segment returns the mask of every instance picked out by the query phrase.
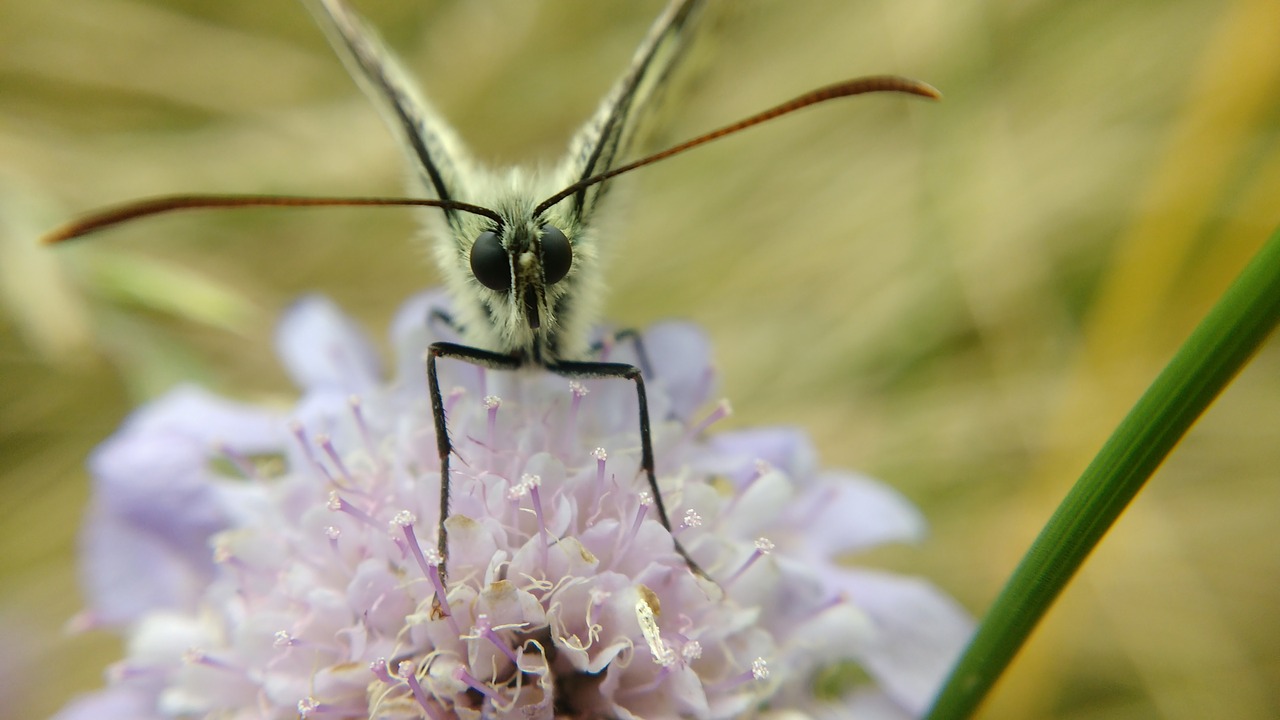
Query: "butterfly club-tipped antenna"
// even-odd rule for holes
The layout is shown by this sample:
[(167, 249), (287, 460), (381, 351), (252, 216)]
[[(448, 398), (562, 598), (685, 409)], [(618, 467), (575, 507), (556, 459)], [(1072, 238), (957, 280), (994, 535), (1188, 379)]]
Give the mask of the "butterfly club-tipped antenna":
[[(441, 208), (452, 230), (475, 226), (458, 221), (459, 213), (481, 219), (481, 230), (473, 236), (442, 239), (444, 257), (465, 258), (458, 268), (442, 263), (442, 271), (452, 282), (454, 304), (486, 308), (467, 317), (489, 322), (490, 328), (473, 328), (489, 345), (436, 342), (427, 352), (427, 373), (441, 472), (441, 496), (437, 538), (442, 582), (447, 579), (450, 460), (452, 453), (436, 362), (445, 357), (496, 370), (513, 370), (533, 364), (570, 379), (611, 378), (633, 381), (637, 395), (642, 467), (660, 520), (669, 532), (673, 528), (657, 483), (646, 392), (641, 368), (628, 364), (579, 359), (561, 350), (576, 343), (557, 334), (584, 333), (591, 323), (555, 323), (552, 297), (565, 297), (582, 271), (577, 243), (586, 236), (570, 227), (558, 228), (551, 218), (551, 209), (569, 197), (577, 197), (573, 213), (579, 231), (588, 224), (607, 180), (804, 108), (840, 98), (875, 92), (896, 92), (937, 99), (940, 93), (925, 83), (894, 76), (872, 76), (829, 85), (661, 151), (621, 165), (614, 164), (629, 145), (637, 116), (653, 93), (653, 85), (666, 80), (683, 44), (700, 3), (695, 0), (674, 0), (656, 22), (601, 109), (576, 136), (564, 168), (576, 179), (539, 203), (531, 198), (519, 216), (455, 199), (471, 184), (460, 175), (468, 164), (457, 159), (464, 154), (448, 128), (416, 93), (397, 61), (340, 0), (309, 0), (336, 48), (372, 98), (382, 106), (392, 128), (398, 132), (433, 198), (383, 197), (308, 197), (269, 195), (179, 195), (135, 201), (91, 213), (48, 234), (43, 241), (54, 243), (82, 237), (146, 217), (187, 210), (273, 207), (410, 206)], [(508, 316), (518, 327), (503, 334), (493, 311), (498, 301), (517, 309)], [(693, 572), (710, 579), (673, 534), (674, 548)], [(585, 293), (566, 304), (587, 313), (596, 311)]]

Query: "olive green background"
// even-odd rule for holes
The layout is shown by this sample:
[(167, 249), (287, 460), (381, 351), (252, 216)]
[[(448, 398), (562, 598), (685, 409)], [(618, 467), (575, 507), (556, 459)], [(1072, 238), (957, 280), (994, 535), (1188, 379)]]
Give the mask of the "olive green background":
[[(832, 80), (884, 71), (914, 76), (941, 87), (944, 102), (870, 96), (811, 110), (638, 173), (608, 230), (617, 237), (607, 317), (629, 327), (671, 317), (693, 318), (710, 332), (737, 426), (790, 423), (810, 430), (827, 465), (862, 469), (893, 484), (925, 510), (934, 532), (924, 546), (882, 549), (859, 561), (928, 576), (980, 614), (1091, 453), (1279, 219), (1280, 6), (1269, 0), (748, 2), (723, 3), (662, 135), (677, 141)], [(335, 298), (379, 338), (402, 298), (439, 281), (414, 234), (413, 213), (399, 210), (244, 211), (155, 219), (57, 250), (36, 247), (39, 234), (80, 211), (121, 200), (176, 191), (399, 194), (404, 169), (395, 144), (298, 3), (241, 1), (9, 0), (0, 5), (0, 562), (0, 702), (11, 717), (45, 717), (75, 693), (94, 687), (119, 644), (106, 632), (66, 636), (60, 628), (82, 606), (75, 579), (75, 538), (88, 487), (83, 458), (139, 402), (185, 380), (253, 401), (288, 403), (292, 390), (272, 355), (272, 323), (292, 298), (318, 289)], [(989, 718), (1265, 718), (1280, 715), (1280, 429), (1280, 354), (1270, 345), (1202, 420), (1094, 556), (982, 711)], [(479, 155), (496, 163), (551, 162), (627, 60), (660, 3), (363, 0), (356, 5), (384, 32)]]

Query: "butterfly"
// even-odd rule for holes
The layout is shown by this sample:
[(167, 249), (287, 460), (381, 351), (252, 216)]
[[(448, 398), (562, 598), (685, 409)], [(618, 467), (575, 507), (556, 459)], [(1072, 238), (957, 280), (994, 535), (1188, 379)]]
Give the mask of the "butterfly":
[[(341, 0), (304, 0), (346, 65), (398, 137), (424, 195), (420, 198), (339, 198), (247, 195), (179, 195), (136, 201), (85, 216), (48, 235), (46, 243), (73, 239), (134, 219), (177, 210), (269, 206), (380, 205), (436, 207), (441, 211), (430, 219), (434, 255), (452, 300), (453, 314), (434, 317), (456, 329), (463, 342), (436, 342), (427, 350), (426, 367), (441, 473), (437, 544), (442, 578), (447, 576), (451, 443), (438, 374), (439, 360), (458, 360), (498, 371), (535, 366), (570, 379), (613, 378), (633, 383), (637, 398), (641, 447), (640, 471), (645, 475), (660, 521), (670, 532), (671, 524), (656, 478), (645, 383), (647, 360), (637, 338), (639, 366), (594, 359), (589, 332), (598, 320), (604, 286), (600, 249), (612, 240), (595, 231), (597, 215), (615, 177), (810, 105), (870, 92), (897, 92), (937, 99), (940, 93), (926, 83), (894, 76), (871, 76), (829, 85), (662, 151), (627, 162), (647, 118), (688, 50), (705, 10), (706, 0), (673, 0), (662, 11), (593, 116), (574, 134), (564, 157), (551, 171), (540, 173), (519, 169), (492, 171), (474, 160), (454, 131), (434, 109), (403, 66), (372, 29)], [(694, 573), (707, 576), (673, 534), (674, 547)]]

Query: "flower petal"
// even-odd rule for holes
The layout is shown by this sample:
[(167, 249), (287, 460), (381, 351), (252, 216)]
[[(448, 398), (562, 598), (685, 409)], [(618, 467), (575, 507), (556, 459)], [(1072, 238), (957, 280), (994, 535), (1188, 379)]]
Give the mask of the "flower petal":
[(163, 716), (155, 709), (153, 696), (130, 685), (120, 684), (91, 694), (83, 695), (73, 700), (55, 715), (51, 720), (149, 720), (154, 719), (158, 720)]
[(711, 362), (710, 345), (706, 336), (697, 326), (686, 322), (663, 322), (644, 331), (642, 340), (646, 354), (652, 364), (653, 378), (645, 378), (661, 385), (666, 395), (670, 396), (675, 417), (688, 420), (696, 409), (710, 399), (715, 387), (715, 375)]
[(231, 524), (236, 507), (243, 504), (245, 489), (230, 486), (209, 467), (217, 443), (244, 455), (270, 451), (281, 442), (281, 424), (275, 416), (256, 408), (229, 402), (196, 388), (182, 387), (139, 409), (120, 430), (92, 454), (88, 463), (95, 479), (92, 507), (82, 540), (87, 560), (83, 571), (97, 620), (109, 623), (125, 622), (148, 609), (186, 607), (212, 572), (211, 537)]
[(889, 486), (864, 476), (850, 473), (824, 473), (787, 511), (788, 522), (792, 527), (803, 528), (807, 549), (817, 557), (831, 558), (839, 554), (861, 550), (889, 542), (914, 542), (923, 539), (927, 531), (925, 518), (906, 498)]
[(889, 696), (915, 716), (923, 712), (939, 688), (946, 675), (972, 634), (974, 627), (973, 619), (951, 598), (924, 580), (865, 570), (846, 570), (836, 573), (838, 585), (855, 604), (868, 614), (876, 628), (875, 637), (868, 644), (859, 660)]
[(390, 329), (391, 340), (395, 355), (397, 384), (414, 388), (420, 398), (426, 398), (426, 369), (424, 354), (431, 343), (439, 341), (461, 342), (460, 338), (444, 322), (432, 320), (433, 311), (446, 312), (449, 306), (446, 293), (442, 290), (433, 290), (418, 294), (402, 305), (393, 319)]
[(362, 330), (329, 299), (321, 296), (309, 296), (300, 300), (287, 310), (277, 329), (276, 348), (287, 372), (298, 387), (308, 389), (334, 388), (346, 393), (361, 394), (376, 386), (381, 375), (380, 364), (370, 342)]
[(157, 610), (193, 608), (206, 587), (213, 573), (213, 563), (207, 556), (203, 559), (176, 551), (165, 539), (121, 520), (119, 516), (103, 510), (95, 503), (88, 516), (82, 538), (82, 557), (80, 572), (93, 621), (108, 626), (124, 625)]
[(812, 476), (817, 467), (817, 455), (807, 434), (795, 427), (770, 427), (739, 430), (716, 435), (709, 441), (710, 453), (699, 467), (708, 471), (729, 476), (740, 486), (758, 473), (757, 464), (761, 461), (786, 473), (799, 483)]

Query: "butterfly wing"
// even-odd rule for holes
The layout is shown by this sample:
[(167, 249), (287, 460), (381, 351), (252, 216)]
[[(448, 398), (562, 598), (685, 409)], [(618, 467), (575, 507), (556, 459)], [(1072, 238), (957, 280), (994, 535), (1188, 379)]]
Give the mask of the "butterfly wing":
[[(444, 200), (461, 199), (470, 195), (465, 181), (473, 164), (470, 155), (453, 130), (433, 108), (394, 55), (389, 51), (376, 33), (341, 0), (304, 0), (351, 73), (374, 102), (415, 163), (415, 168), (423, 184), (435, 197)], [(445, 210), (446, 220), (456, 230), (461, 226), (462, 218), (457, 211)]]
[[(705, 4), (704, 0), (673, 0), (655, 22), (634, 55), (631, 64), (605, 97), (596, 113), (577, 133), (570, 143), (570, 151), (558, 175), (565, 187), (613, 168), (631, 149), (649, 111), (656, 103), (669, 77), (686, 53), (696, 29), (696, 22)], [(569, 212), (575, 225), (588, 225), (595, 209), (607, 190), (609, 181), (583, 189), (572, 197)]]

